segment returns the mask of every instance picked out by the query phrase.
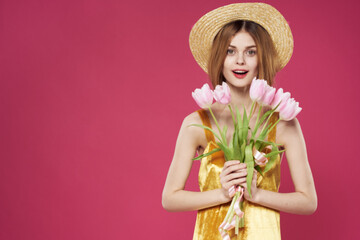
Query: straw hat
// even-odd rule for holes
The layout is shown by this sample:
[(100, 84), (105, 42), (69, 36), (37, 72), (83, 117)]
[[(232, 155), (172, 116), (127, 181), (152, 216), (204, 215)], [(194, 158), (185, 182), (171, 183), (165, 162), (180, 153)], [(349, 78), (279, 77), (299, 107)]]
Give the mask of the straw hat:
[(190, 33), (189, 42), (191, 51), (196, 61), (205, 72), (207, 72), (207, 64), (213, 40), (221, 28), (228, 23), (237, 20), (247, 20), (252, 21), (260, 25), (267, 30), (273, 41), (280, 60), (281, 70), (289, 61), (293, 51), (293, 37), (289, 26), (287, 22), (280, 12), (270, 5), (263, 3), (237, 3), (221, 7), (207, 13), (198, 20), (193, 27)]

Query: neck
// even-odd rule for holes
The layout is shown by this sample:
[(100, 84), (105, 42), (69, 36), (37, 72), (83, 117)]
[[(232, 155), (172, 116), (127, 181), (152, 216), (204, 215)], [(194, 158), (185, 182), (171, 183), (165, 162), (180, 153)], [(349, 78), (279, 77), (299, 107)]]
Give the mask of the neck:
[(235, 111), (235, 108), (239, 109), (241, 114), (244, 112), (244, 106), (248, 114), (249, 114), (251, 109), (252, 101), (250, 97), (249, 92), (250, 86), (245, 86), (247, 87), (239, 88), (230, 88), (231, 96), (231, 105), (234, 109)]

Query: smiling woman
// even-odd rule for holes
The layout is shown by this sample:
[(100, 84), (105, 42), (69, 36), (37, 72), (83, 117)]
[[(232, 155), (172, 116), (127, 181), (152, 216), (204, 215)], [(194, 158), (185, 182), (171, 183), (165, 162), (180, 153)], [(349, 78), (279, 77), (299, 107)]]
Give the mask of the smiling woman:
[[(241, 30), (235, 34), (231, 41), (226, 57), (224, 61), (222, 74), (226, 80), (227, 83), (235, 87), (243, 87), (250, 84), (253, 78), (258, 75), (258, 58), (256, 52), (256, 47), (255, 43), (253, 39), (247, 31)], [(240, 82), (239, 79), (244, 79)]]
[[(278, 58), (273, 42), (271, 38), (265, 29), (255, 22), (243, 20), (239, 20), (226, 24), (215, 37), (212, 46), (208, 63), (208, 74), (213, 86), (219, 85), (226, 80), (225, 76), (222, 74), (223, 66), (225, 67), (227, 55), (230, 56), (240, 50), (244, 57), (250, 57), (249, 52), (245, 52), (241, 49), (236, 48), (235, 43), (243, 44), (245, 48), (244, 50), (255, 50), (258, 64), (257, 63), (258, 74), (253, 76), (257, 76), (262, 79), (266, 79), (271, 87), (272, 83), (277, 71), (280, 69), (280, 64)], [(235, 34), (240, 32), (247, 33), (247, 39), (238, 39), (242, 36), (234, 36)], [(247, 40), (247, 46), (243, 40)], [(229, 50), (233, 50), (234, 51), (229, 53)], [(266, 48), (266, 54), (264, 53)]]
[[(279, 193), (281, 156), (277, 155), (271, 168), (262, 175), (258, 172), (253, 174), (247, 172), (248, 166), (238, 160), (226, 161), (223, 152), (210, 153), (218, 147), (214, 136), (221, 135), (219, 130), (228, 127), (228, 131), (224, 137), (229, 143), (235, 129), (231, 112), (225, 105), (217, 102), (212, 104), (211, 89), (203, 87), (202, 91), (196, 91), (211, 101), (199, 105), (203, 108), (185, 117), (178, 136), (174, 154), (163, 191), (162, 202), (164, 208), (169, 211), (185, 211), (198, 210), (193, 239), (243, 239), (252, 240), (269, 239), (273, 240), (281, 238), (280, 225), (280, 211), (299, 214), (311, 214), (317, 209), (317, 197), (313, 179), (307, 156), (305, 143), (299, 122), (295, 117), (284, 121), (275, 114), (268, 118), (270, 123), (279, 123), (267, 133), (265, 142), (275, 144), (286, 149), (286, 155), (295, 191), (290, 193)], [(252, 113), (246, 128), (254, 129), (258, 119), (267, 109), (259, 107), (259, 111), (250, 111), (252, 100), (249, 93), (254, 77), (265, 79), (271, 87), (275, 76), (289, 61), (293, 51), (293, 38), (287, 22), (279, 12), (269, 5), (261, 3), (239, 3), (225, 6), (211, 11), (198, 20), (190, 34), (190, 47), (195, 59), (202, 69), (208, 73), (213, 87), (219, 89), (219, 85), (228, 86), (231, 97), (230, 103), (231, 108)], [(231, 222), (225, 225), (221, 223), (227, 215), (233, 195), (233, 189), (244, 189), (244, 203), (240, 208), (244, 210), (244, 224), (237, 233), (230, 227), (240, 224)], [(202, 158), (199, 174), (199, 182), (200, 192), (185, 191), (184, 187), (192, 165), (192, 159), (197, 154), (208, 154)], [(190, 125), (202, 124), (209, 128), (216, 125), (219, 129), (205, 130)], [(251, 195), (247, 191), (246, 177), (249, 176)], [(209, 105), (213, 115), (216, 122), (209, 118)], [(285, 95), (281, 89), (279, 96)], [(281, 98), (285, 103), (289, 99)], [(253, 157), (250, 149), (250, 159)]]

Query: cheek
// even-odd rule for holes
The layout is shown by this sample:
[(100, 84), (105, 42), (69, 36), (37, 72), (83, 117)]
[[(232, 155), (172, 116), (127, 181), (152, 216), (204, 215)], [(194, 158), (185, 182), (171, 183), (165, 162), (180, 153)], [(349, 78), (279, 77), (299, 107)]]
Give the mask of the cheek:
[(252, 59), (249, 63), (250, 67), (254, 70), (257, 70), (258, 66), (258, 63), (257, 58)]
[(228, 58), (226, 58), (223, 65), (222, 70), (222, 71), (224, 75), (230, 68), (231, 64), (230, 63), (230, 59)]
[(223, 68), (226, 69), (224, 68), (229, 68), (229, 65), (231, 65), (231, 58), (227, 57), (226, 57), (224, 61)]

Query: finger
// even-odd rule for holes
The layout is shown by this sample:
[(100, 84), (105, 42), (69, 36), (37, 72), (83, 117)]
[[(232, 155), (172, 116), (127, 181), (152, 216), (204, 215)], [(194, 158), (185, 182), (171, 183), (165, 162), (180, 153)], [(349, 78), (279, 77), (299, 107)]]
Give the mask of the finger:
[(244, 178), (238, 178), (240, 179), (235, 179), (227, 183), (227, 184), (225, 185), (230, 187), (225, 189), (229, 189), (231, 186), (236, 185), (236, 186), (241, 185), (245, 183), (246, 183), (246, 179)]
[(237, 179), (244, 178), (246, 181), (247, 172), (245, 171), (241, 171), (243, 172), (239, 172), (228, 174), (230, 175), (224, 176), (222, 177), (221, 182), (226, 183)]
[(228, 189), (235, 185), (236, 186), (237, 186), (244, 183), (245, 182), (246, 184), (246, 178), (242, 177), (244, 178), (238, 178), (225, 182), (222, 183), (222, 187), (226, 190), (230, 190)]
[(247, 185), (246, 180), (245, 182), (240, 184), (240, 186), (242, 186), (246, 192), (247, 190)]
[(223, 167), (221, 172), (221, 176), (225, 176), (230, 173), (231, 169), (228, 168), (235, 168), (233, 167), (238, 165), (236, 164), (228, 164), (228, 162), (225, 162), (224, 167)]
[(245, 177), (247, 176), (247, 171), (245, 170), (243, 171), (235, 171), (228, 173), (224, 173), (221, 177), (220, 175), (220, 179), (222, 179), (226, 181), (228, 181), (232, 180), (236, 178)]
[(246, 163), (241, 163), (239, 164), (241, 169), (247, 169), (247, 167)]
[(243, 168), (239, 169), (235, 171), (232, 172), (247, 172), (247, 169), (246, 168)]
[(244, 163), (242, 163), (238, 160), (232, 160), (230, 161), (226, 161), (224, 165), (224, 168), (227, 168), (234, 165), (240, 165), (241, 168), (246, 168), (246, 164)]
[(240, 170), (240, 165), (238, 164), (234, 164), (236, 165), (232, 165), (228, 167), (223, 169), (222, 172), (223, 176), (225, 176), (235, 171)]
[(231, 165), (226, 168), (223, 169), (224, 175), (226, 175), (232, 172), (234, 172), (240, 170), (246, 169), (246, 164), (242, 163), (236, 163), (238, 164)]
[(225, 161), (224, 165), (224, 169), (226, 167), (228, 167), (235, 164), (239, 164), (241, 162), (238, 160), (228, 160), (230, 161)]
[(252, 184), (256, 185), (257, 181), (257, 175), (253, 174), (256, 176), (253, 176), (252, 183)]

